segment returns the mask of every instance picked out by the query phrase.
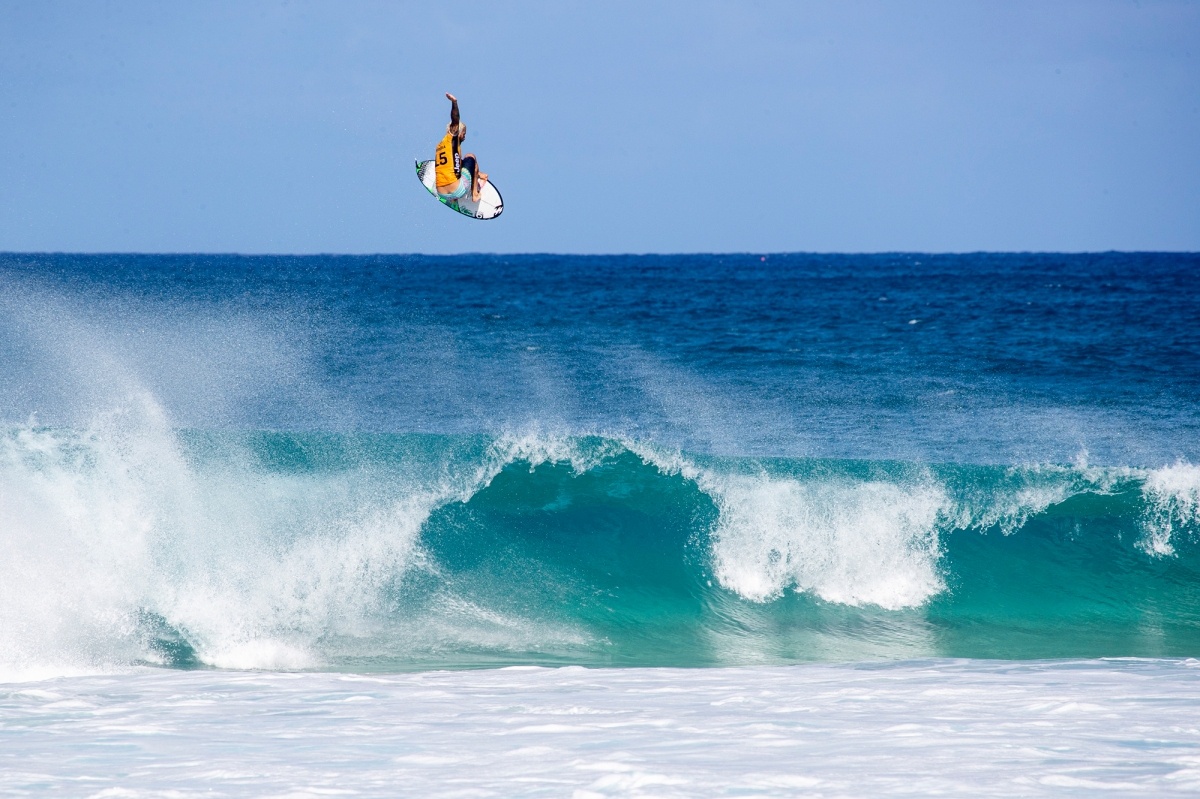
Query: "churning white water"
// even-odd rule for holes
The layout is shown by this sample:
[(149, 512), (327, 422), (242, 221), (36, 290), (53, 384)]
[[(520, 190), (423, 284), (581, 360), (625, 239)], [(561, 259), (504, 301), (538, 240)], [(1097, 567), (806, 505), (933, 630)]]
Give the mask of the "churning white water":
[(144, 671), (134, 674), (64, 678), (0, 686), (0, 794), (101, 797), (595, 797), (1192, 796), (1200, 791), (1200, 664), (1193, 659), (1060, 662), (934, 661), (865, 665), (812, 665), (756, 669), (511, 669), (381, 675)]

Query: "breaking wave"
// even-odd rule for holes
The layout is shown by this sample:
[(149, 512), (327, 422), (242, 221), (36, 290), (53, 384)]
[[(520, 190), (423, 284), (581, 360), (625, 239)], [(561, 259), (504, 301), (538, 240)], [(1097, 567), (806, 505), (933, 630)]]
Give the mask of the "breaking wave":
[(626, 438), (606, 436), (258, 433), (173, 429), (151, 395), (137, 392), (84, 427), (46, 427), (32, 421), (0, 432), (0, 513), (7, 556), (0, 561), (0, 673), (12, 677), (156, 664), (174, 667), (383, 670), (528, 663), (701, 665), (936, 655), (1030, 657), (1194, 654), (1200, 641), (1200, 468), (1183, 462), (1152, 469), (1050, 465), (1013, 467), (824, 459), (720, 457), (669, 451)]

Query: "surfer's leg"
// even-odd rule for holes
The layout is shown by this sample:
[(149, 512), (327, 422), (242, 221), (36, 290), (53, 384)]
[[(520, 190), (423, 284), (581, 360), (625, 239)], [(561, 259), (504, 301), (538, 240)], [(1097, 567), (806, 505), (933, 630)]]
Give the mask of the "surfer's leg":
[(478, 202), (480, 198), (480, 192), (483, 184), (486, 180), (486, 176), (479, 171), (476, 156), (473, 153), (465, 155), (462, 162), (465, 169), (469, 166), (472, 176), (471, 191), (471, 197), (474, 202)]
[(474, 172), (475, 178), (472, 189), (472, 198), (474, 202), (479, 202), (481, 197), (482, 188), (486, 183), (488, 178), (487, 174), (477, 170)]

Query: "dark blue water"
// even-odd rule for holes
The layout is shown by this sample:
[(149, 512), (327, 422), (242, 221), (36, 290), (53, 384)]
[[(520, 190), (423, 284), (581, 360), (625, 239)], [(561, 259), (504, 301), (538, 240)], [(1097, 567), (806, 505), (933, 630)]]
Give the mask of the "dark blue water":
[(1185, 254), (314, 257), (0, 255), (0, 530), (9, 552), (0, 631), (9, 662), (150, 662), (268, 667), (405, 668), (516, 662), (708, 664), (933, 655), (1007, 657), (1198, 654), (1200, 642), (1200, 304), (1196, 292), (1200, 256)]

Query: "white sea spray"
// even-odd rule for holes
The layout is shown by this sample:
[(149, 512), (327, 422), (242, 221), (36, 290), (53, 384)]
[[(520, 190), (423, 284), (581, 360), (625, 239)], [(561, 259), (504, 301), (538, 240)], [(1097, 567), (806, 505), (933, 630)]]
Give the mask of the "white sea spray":
[(1142, 546), (1148, 552), (1157, 556), (1169, 556), (1175, 553), (1178, 535), (1190, 533), (1194, 535), (1200, 526), (1200, 467), (1189, 463), (1181, 462), (1173, 465), (1151, 470), (1146, 473), (1142, 490), (1146, 503), (1146, 509), (1143, 522), (1144, 535)]

